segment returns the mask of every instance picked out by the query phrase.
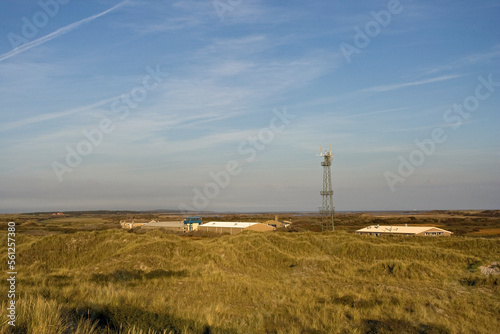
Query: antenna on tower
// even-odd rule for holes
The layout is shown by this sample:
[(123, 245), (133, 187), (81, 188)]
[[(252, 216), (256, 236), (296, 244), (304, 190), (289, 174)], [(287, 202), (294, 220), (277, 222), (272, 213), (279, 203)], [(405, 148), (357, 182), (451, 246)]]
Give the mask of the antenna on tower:
[(329, 230), (331, 226), (332, 232), (334, 229), (334, 215), (333, 198), (333, 194), (331, 178), (331, 163), (333, 159), (333, 155), (331, 145), (330, 146), (330, 151), (323, 152), (320, 145), (320, 152), (319, 156), (324, 157), (324, 160), (320, 163), (323, 167), (323, 189), (320, 193), (322, 197), (322, 205), (320, 209), (320, 214), (322, 215), (321, 222), (322, 230)]

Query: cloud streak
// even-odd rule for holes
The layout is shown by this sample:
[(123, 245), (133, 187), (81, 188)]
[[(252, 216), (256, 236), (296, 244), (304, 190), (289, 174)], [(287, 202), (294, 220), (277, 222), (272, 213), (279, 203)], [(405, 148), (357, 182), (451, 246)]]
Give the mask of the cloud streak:
[(71, 31), (77, 28), (82, 25), (90, 22), (96, 19), (113, 11), (121, 6), (129, 0), (125, 0), (114, 6), (104, 11), (81, 20), (70, 24), (63, 27), (49, 34), (37, 39), (30, 42), (26, 43), (11, 51), (0, 55), (0, 61), (3, 61), (26, 51), (30, 49), (46, 43)]
[(468, 55), (451, 62), (449, 62), (443, 65), (428, 69), (422, 74), (422, 76), (434, 74), (439, 72), (456, 70), (467, 66), (471, 66), (479, 64), (493, 62), (495, 58), (500, 57), (500, 45), (496, 45), (489, 51), (480, 53), (476, 53)]
[(64, 111), (51, 113), (49, 114), (39, 115), (29, 118), (18, 121), (5, 124), (0, 127), (0, 131), (4, 131), (9, 130), (20, 127), (53, 119), (66, 116), (80, 112), (93, 109), (104, 105), (120, 98), (120, 96), (116, 96), (111, 98), (99, 101), (92, 104)]
[(389, 85), (383, 85), (375, 86), (362, 90), (364, 92), (385, 92), (408, 87), (421, 85), (438, 82), (445, 81), (457, 78), (463, 75), (445, 75), (447, 76), (442, 76), (425, 80), (411, 82)]

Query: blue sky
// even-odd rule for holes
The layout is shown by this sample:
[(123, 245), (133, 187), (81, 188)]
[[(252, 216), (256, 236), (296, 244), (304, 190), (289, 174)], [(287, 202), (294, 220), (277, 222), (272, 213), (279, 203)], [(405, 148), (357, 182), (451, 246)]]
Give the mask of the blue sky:
[(332, 173), (335, 208), (340, 211), (367, 210), (497, 209), (500, 202), (500, 122), (500, 3), (496, 1), (317, 1), (260, 1), (240, 0), (200, 1), (95, 1), (45, 0), (39, 1), (3, 1), (0, 5), (0, 156), (0, 208), (1, 212), (102, 209), (128, 209), (133, 210), (190, 208), (219, 211), (315, 211), (321, 205), (322, 171), (319, 146), (333, 149)]

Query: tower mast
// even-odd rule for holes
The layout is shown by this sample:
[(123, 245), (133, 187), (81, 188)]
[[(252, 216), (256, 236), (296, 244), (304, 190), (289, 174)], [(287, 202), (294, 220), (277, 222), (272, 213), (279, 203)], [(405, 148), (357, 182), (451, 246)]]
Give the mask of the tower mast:
[(331, 178), (331, 163), (333, 159), (332, 149), (330, 145), (330, 151), (325, 150), (325, 152), (322, 151), (322, 147), (320, 145), (320, 152), (319, 156), (323, 157), (325, 159), (320, 163), (323, 167), (323, 189), (320, 193), (322, 197), (322, 207), (320, 208), (321, 220), (322, 231), (330, 230), (334, 231), (334, 215), (333, 198), (333, 194)]

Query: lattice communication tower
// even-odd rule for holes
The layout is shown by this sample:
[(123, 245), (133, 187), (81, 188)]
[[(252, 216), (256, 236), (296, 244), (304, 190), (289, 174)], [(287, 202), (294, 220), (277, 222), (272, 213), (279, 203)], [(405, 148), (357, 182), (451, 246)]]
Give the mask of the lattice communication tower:
[(322, 197), (322, 205), (320, 209), (321, 219), (321, 223), (322, 231), (330, 230), (334, 231), (334, 217), (333, 194), (331, 176), (331, 163), (333, 159), (332, 149), (330, 145), (330, 151), (325, 150), (323, 153), (322, 148), (320, 145), (320, 152), (319, 156), (323, 157), (325, 159), (320, 163), (323, 167), (323, 189), (320, 193)]

